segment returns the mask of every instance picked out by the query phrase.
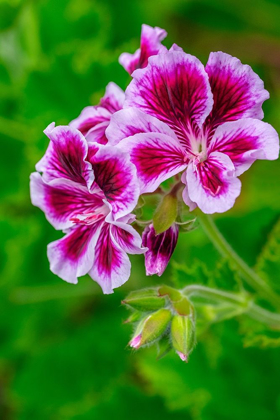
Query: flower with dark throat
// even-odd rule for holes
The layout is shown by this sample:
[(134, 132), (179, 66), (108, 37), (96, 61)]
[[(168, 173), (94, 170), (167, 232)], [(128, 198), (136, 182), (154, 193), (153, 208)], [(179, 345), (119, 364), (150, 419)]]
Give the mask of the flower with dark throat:
[(262, 104), (269, 96), (260, 78), (248, 65), (244, 65), (236, 58), (221, 52), (211, 53), (206, 67), (195, 57), (185, 53), (178, 46), (173, 46), (171, 50), (149, 58), (148, 67), (133, 72), (133, 79), (127, 89), (124, 109), (114, 114), (106, 132), (111, 145), (118, 144), (121, 149), (128, 152), (137, 169), (141, 193), (153, 192), (165, 180), (182, 172), (182, 181), (186, 186), (183, 192), (183, 199), (192, 211), (197, 205), (204, 213), (224, 212), (232, 207), (241, 190), (241, 183), (238, 176), (248, 169), (256, 159), (277, 160), (279, 153), (279, 138), (272, 126), (260, 120), (263, 118)]
[(74, 128), (62, 126), (55, 127), (52, 123), (45, 131), (46, 135), (51, 139), (46, 154), (36, 166), (38, 172), (31, 174), (31, 193), (32, 203), (44, 211), (49, 222), (57, 229), (67, 233), (64, 237), (48, 245), (48, 255), (51, 270), (65, 281), (72, 283), (77, 283), (77, 278), (88, 273), (101, 286), (104, 293), (112, 293), (114, 288), (118, 287), (128, 280), (131, 266), (127, 253), (138, 255), (146, 251), (141, 245), (141, 237), (130, 224), (136, 217), (130, 214), (137, 202), (139, 193), (135, 167), (130, 163), (129, 156), (116, 148), (96, 143), (89, 144), (81, 133)]

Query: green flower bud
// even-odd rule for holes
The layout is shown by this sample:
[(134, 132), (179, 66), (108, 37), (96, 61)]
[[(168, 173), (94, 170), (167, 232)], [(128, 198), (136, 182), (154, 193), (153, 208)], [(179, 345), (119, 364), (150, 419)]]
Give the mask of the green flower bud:
[(159, 296), (157, 289), (151, 288), (147, 289), (144, 289), (131, 292), (129, 294), (121, 303), (128, 305), (134, 309), (141, 311), (153, 311), (164, 307), (166, 302), (164, 297)]
[(142, 346), (148, 344), (152, 343), (160, 337), (161, 337), (167, 328), (170, 321), (172, 317), (171, 311), (167, 309), (161, 309), (144, 318), (139, 324), (132, 339), (129, 344), (132, 347), (137, 349)]
[(188, 357), (195, 345), (196, 340), (195, 337), (195, 324), (193, 318), (189, 316), (185, 316), (175, 315), (172, 320), (171, 325), (171, 335), (173, 348), (174, 348), (181, 359), (182, 360), (188, 362)]

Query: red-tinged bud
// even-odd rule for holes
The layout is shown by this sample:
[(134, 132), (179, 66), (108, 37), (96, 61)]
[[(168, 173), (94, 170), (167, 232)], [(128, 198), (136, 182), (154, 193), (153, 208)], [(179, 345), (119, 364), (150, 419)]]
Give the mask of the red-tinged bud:
[(133, 338), (130, 342), (130, 344), (129, 342), (130, 347), (137, 349), (140, 347), (141, 339), (141, 334), (139, 334)]
[(174, 251), (178, 240), (178, 236), (179, 230), (177, 224), (172, 224), (172, 226), (164, 232), (157, 235), (155, 230), (152, 224), (151, 224), (145, 228), (142, 238), (143, 246), (148, 248), (148, 250), (145, 254), (145, 260), (146, 274), (149, 275), (157, 274), (159, 277), (163, 274)]
[(175, 315), (172, 320), (171, 325), (171, 333), (172, 343), (173, 347), (183, 362), (187, 362), (189, 354), (191, 353), (195, 345), (195, 324), (192, 316), (187, 316)]

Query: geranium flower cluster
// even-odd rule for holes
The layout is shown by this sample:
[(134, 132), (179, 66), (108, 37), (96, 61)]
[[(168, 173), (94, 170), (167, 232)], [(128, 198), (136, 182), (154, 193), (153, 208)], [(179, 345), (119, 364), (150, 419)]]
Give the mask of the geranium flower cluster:
[(51, 271), (70, 283), (77, 283), (79, 277), (88, 273), (101, 286), (104, 293), (110, 293), (129, 279), (130, 271), (130, 262), (127, 254), (145, 254), (146, 274), (162, 274), (175, 248), (178, 237), (178, 226), (175, 221), (163, 232), (157, 235), (152, 223), (145, 228), (142, 238), (133, 225), (136, 217), (133, 212), (137, 205), (140, 195), (155, 192), (163, 181), (175, 176), (182, 187), (176, 190), (190, 211), (197, 207), (205, 213), (225, 212), (232, 207), (241, 190), (241, 183), (238, 177), (251, 166), (256, 159), (277, 159), (279, 152), (279, 138), (272, 126), (262, 121), (263, 116), (262, 105), (269, 96), (260, 78), (248, 65), (244, 65), (236, 58), (222, 52), (211, 53), (206, 66), (176, 45), (168, 49), (160, 43), (167, 36), (164, 30), (143, 25), (140, 48), (134, 54), (122, 53), (119, 61), (133, 78), (124, 92), (111, 81), (99, 105), (86, 107), (77, 118), (66, 126), (49, 125), (44, 132), (51, 139), (46, 154), (36, 166), (37, 172), (31, 175), (31, 195), (33, 203), (44, 211), (48, 220), (55, 228), (63, 231), (67, 235), (48, 245), (48, 255)]

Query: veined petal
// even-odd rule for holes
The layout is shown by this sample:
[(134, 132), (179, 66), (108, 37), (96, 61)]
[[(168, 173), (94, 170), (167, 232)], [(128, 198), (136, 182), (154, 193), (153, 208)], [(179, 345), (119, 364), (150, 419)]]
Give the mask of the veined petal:
[(243, 65), (240, 60), (225, 53), (221, 52), (215, 52), (210, 54), (208, 62), (206, 66), (206, 71), (209, 75), (209, 79), (214, 98), (214, 103), (212, 111), (206, 122), (206, 128), (210, 130), (225, 122), (236, 120), (242, 118), (250, 118), (263, 119), (262, 103), (269, 98), (269, 94), (264, 88), (263, 82), (257, 74), (252, 69), (249, 65)]
[(43, 172), (43, 178), (48, 182), (57, 178), (65, 178), (86, 185), (90, 188), (94, 179), (94, 175), (90, 163), (86, 161), (88, 146), (86, 140), (79, 130), (66, 126), (61, 126), (55, 127), (53, 122), (44, 131), (51, 141), (45, 154), (41, 160), (37, 164), (35, 169), (39, 172)]
[(125, 251), (120, 248), (111, 233), (111, 225), (105, 222), (102, 227), (100, 235), (95, 247), (94, 262), (89, 274), (101, 287), (105, 295), (107, 294), (113, 293), (113, 289), (120, 286), (127, 281), (130, 275), (131, 264)]
[[(107, 123), (108, 126), (112, 113), (105, 108), (100, 106), (89, 106), (84, 108), (79, 116), (75, 119), (69, 123), (69, 126), (75, 128), (81, 132), (86, 137), (89, 131), (92, 127), (97, 127), (101, 124)], [(107, 126), (103, 129), (105, 130)]]
[(88, 142), (96, 142), (102, 144), (107, 144), (107, 139), (105, 135), (105, 131), (110, 121), (112, 114), (118, 110), (122, 109), (125, 97), (123, 90), (114, 83), (111, 82), (107, 85), (104, 97), (100, 99), (100, 104), (97, 106), (89, 106), (83, 109), (79, 117), (70, 122), (70, 126), (80, 131), (86, 138)]
[(142, 241), (141, 237), (137, 231), (130, 225), (125, 222), (125, 218), (121, 218), (124, 220), (113, 221), (111, 228), (111, 233), (115, 241), (121, 249), (127, 253), (132, 254), (142, 254), (146, 252), (147, 248), (142, 248)]
[(222, 153), (214, 152), (208, 156), (207, 160), (196, 165), (192, 161), (189, 165), (187, 171), (187, 182), (189, 198), (193, 202), (205, 213), (210, 214), (224, 212), (228, 210), (234, 205), (235, 199), (239, 196), (241, 189), (241, 182), (235, 175), (235, 169), (233, 164), (228, 156)]
[(124, 102), (125, 98), (125, 94), (123, 90), (116, 84), (113, 82), (111, 82), (107, 85), (104, 97), (100, 99), (100, 106), (106, 109), (112, 114), (117, 111), (121, 109), (122, 109)]
[(170, 127), (166, 124), (156, 118), (144, 113), (136, 108), (129, 108), (118, 111), (112, 117), (109, 125), (106, 131), (106, 135), (110, 144), (114, 145), (118, 144), (121, 140), (139, 133), (150, 133), (152, 132), (165, 134), (176, 139), (177, 139), (176, 135)]
[(98, 239), (103, 222), (99, 222), (90, 226), (76, 226), (68, 231), (67, 235), (63, 238), (49, 244), (47, 251), (51, 271), (67, 282), (76, 284), (78, 281), (78, 277), (82, 276), (88, 273), (93, 266), (94, 258), (95, 246)]
[[(135, 208), (139, 197), (139, 186), (136, 174), (136, 169), (130, 161), (129, 155), (116, 147), (99, 145), (99, 149), (96, 153), (96, 145), (89, 145), (89, 161), (91, 162), (94, 172), (96, 182), (104, 193), (107, 200), (112, 207), (113, 214), (118, 218), (128, 214)], [(92, 154), (91, 151), (92, 147), (94, 149)]]
[(148, 66), (144, 69), (138, 70), (133, 73), (133, 79), (126, 91), (126, 99), (124, 107), (134, 107), (138, 108), (144, 112), (153, 116), (168, 124), (174, 131), (179, 139), (187, 149), (190, 149), (190, 140), (195, 137), (212, 108), (213, 102), (212, 94), (207, 74), (201, 62), (195, 57), (178, 50), (174, 50), (166, 53), (151, 57)]
[(159, 276), (161, 276), (165, 270), (177, 244), (179, 232), (178, 226), (174, 224), (168, 229), (164, 232), (157, 235), (152, 223), (150, 225), (146, 227), (143, 233), (143, 245), (148, 247), (148, 251), (145, 253), (145, 259), (146, 275), (151, 275), (156, 274)]
[(152, 192), (165, 180), (171, 177), (185, 169), (187, 165), (187, 159), (185, 151), (178, 141), (171, 137), (160, 133), (152, 133), (148, 134), (137, 134), (131, 137), (125, 139), (118, 145), (121, 149), (129, 152), (132, 163), (137, 167), (137, 174), (140, 184), (140, 193), (148, 192)]
[(223, 124), (217, 128), (209, 145), (209, 151), (217, 151), (228, 155), (232, 161), (236, 169), (236, 175), (240, 175), (249, 168), (256, 159), (261, 159), (274, 160), (278, 158), (279, 154), (279, 138), (277, 133), (271, 125), (256, 119), (247, 118), (232, 122), (228, 122)]
[(59, 179), (53, 180), (48, 183), (45, 182), (39, 173), (32, 173), (30, 185), (32, 204), (40, 208), (45, 214), (48, 221), (57, 229), (65, 229), (73, 226), (73, 222), (71, 220), (74, 216), (85, 213), (95, 212), (104, 207), (104, 195), (99, 187), (95, 183), (92, 188), (92, 194), (88, 191), (87, 187), (67, 179)]
[(168, 50), (160, 43), (167, 35), (166, 31), (160, 28), (156, 27), (154, 28), (147, 25), (143, 24), (141, 34), (140, 49), (136, 50), (135, 54), (123, 53), (119, 58), (119, 62), (125, 69), (131, 75), (135, 69), (142, 68), (146, 67), (148, 63), (148, 58), (159, 53)]

